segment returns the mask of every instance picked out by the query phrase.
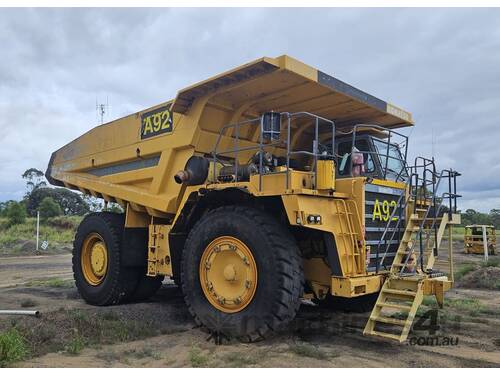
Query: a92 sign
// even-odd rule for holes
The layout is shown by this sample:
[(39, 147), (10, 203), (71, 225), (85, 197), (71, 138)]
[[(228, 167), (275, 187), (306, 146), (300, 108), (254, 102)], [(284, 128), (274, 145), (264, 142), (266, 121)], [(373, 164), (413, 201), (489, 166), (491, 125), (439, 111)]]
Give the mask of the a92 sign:
[(172, 132), (172, 124), (173, 126), (172, 114), (169, 107), (162, 107), (151, 111), (141, 114), (141, 139), (143, 139), (155, 136), (164, 133)]
[[(391, 201), (386, 200), (380, 201), (376, 198), (374, 205), (372, 216), (372, 220), (388, 221), (392, 213), (397, 206), (397, 202), (393, 200)], [(393, 216), (392, 220), (397, 220), (397, 217)]]

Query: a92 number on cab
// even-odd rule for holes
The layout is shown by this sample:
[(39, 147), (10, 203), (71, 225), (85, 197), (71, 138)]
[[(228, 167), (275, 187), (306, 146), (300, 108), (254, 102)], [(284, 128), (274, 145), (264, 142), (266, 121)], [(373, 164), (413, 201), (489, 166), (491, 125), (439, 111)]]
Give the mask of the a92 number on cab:
[(151, 111), (141, 114), (141, 139), (152, 137), (160, 134), (172, 132), (173, 126), (173, 120), (172, 113), (169, 107), (161, 107)]
[[(386, 200), (379, 201), (379, 199), (375, 199), (374, 206), (372, 216), (372, 221), (378, 220), (387, 222), (391, 216), (392, 213), (395, 209), (397, 205), (397, 202), (393, 200), (390, 201)], [(397, 216), (393, 216), (392, 220), (397, 220)]]

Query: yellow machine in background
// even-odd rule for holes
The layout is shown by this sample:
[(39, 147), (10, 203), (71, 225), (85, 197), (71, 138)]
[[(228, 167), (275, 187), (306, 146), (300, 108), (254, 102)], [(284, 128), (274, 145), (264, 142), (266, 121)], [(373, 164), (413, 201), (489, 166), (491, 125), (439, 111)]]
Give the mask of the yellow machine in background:
[(476, 224), (474, 225), (469, 225), (465, 227), (464, 236), (464, 247), (466, 253), (481, 254), (485, 254), (485, 243), (489, 255), (496, 254), (496, 232), (494, 226), (490, 225), (480, 225)]
[[(155, 293), (166, 275), (182, 286), (186, 302), (195, 320), (216, 334), (254, 340), (282, 328), (294, 318), (303, 297), (336, 308), (371, 312), (364, 334), (405, 341), (424, 294), (435, 295), (441, 305), (444, 293), (453, 283), (451, 242), (446, 254), (447, 269), (434, 270), (444, 232), (461, 221), (456, 211), (456, 172), (451, 170), (436, 171), (434, 160), (419, 158), (407, 163), (407, 137), (394, 129), (413, 125), (411, 114), (286, 55), (276, 58), (262, 58), (179, 91), (175, 99), (93, 129), (52, 154), (46, 174), (49, 182), (122, 205), (126, 214), (96, 213), (86, 216), (76, 233), (73, 262), (76, 284), (83, 298), (91, 304), (106, 305), (148, 298)], [(405, 313), (403, 319), (390, 318), (397, 312)]]

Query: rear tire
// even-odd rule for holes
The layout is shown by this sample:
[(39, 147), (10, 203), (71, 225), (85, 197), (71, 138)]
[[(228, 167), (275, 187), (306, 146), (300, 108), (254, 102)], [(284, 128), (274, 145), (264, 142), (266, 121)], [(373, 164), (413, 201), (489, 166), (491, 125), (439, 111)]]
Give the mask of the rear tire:
[[(124, 222), (124, 215), (105, 212), (88, 214), (79, 225), (75, 236), (72, 261), (75, 284), (80, 294), (87, 303), (94, 305), (112, 305), (124, 302), (128, 300), (137, 286), (139, 275), (136, 269), (122, 266), (121, 261), (121, 251)], [(94, 238), (101, 243), (101, 256), (105, 258), (102, 274), (96, 275), (88, 274), (91, 268), (88, 264), (84, 273), (84, 264), (85, 252), (90, 250), (84, 250), (86, 242), (89, 238)]]
[[(225, 206), (214, 210), (203, 216), (190, 232), (186, 242), (182, 258), (182, 271), (181, 275), (182, 289), (189, 310), (198, 324), (207, 327), (210, 332), (217, 336), (235, 337), (244, 341), (254, 341), (269, 335), (274, 331), (284, 328), (295, 316), (299, 308), (303, 290), (303, 276), (302, 261), (297, 244), (287, 229), (268, 214), (251, 207)], [(222, 311), (211, 302), (206, 294), (206, 288), (202, 288), (200, 278), (200, 261), (212, 242), (221, 238), (234, 238), (251, 252), (252, 261), (256, 267), (256, 289), (248, 304), (241, 310), (229, 312)]]

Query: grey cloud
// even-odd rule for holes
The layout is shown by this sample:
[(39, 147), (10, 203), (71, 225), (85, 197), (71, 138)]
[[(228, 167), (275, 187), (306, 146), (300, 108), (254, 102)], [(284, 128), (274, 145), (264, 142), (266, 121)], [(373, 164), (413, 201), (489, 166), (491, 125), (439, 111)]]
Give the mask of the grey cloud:
[(286, 53), (413, 113), (417, 124), (411, 132), (410, 157), (418, 154), (431, 155), (433, 148), (440, 167), (452, 167), (462, 171), (461, 187), (464, 194), (461, 207), (473, 207), (483, 210), (500, 207), (500, 169), (496, 151), (500, 137), (498, 110), (500, 103), (500, 9), (0, 9), (0, 43), (2, 47), (0, 72), (0, 200), (22, 197), (23, 185), (19, 175), (30, 166), (44, 169), (52, 151), (96, 125), (95, 100), (109, 97), (111, 106), (108, 121), (174, 97), (178, 89), (264, 55), (275, 56)]

